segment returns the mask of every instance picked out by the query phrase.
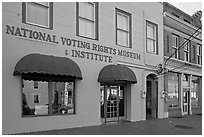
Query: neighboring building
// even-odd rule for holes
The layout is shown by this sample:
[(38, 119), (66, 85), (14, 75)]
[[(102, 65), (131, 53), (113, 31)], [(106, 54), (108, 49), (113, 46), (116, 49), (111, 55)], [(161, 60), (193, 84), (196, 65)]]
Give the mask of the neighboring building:
[[(49, 3), (43, 2), (37, 3), (3, 2), (2, 7), (2, 128), (3, 134), (8, 134), (44, 130), (99, 125), (105, 122), (126, 120), (129, 121), (136, 121), (145, 120), (150, 117), (159, 118), (167, 117), (167, 113), (164, 109), (164, 98), (162, 94), (164, 85), (162, 76), (157, 76), (156, 70), (159, 63), (163, 62), (163, 7), (162, 3), (153, 2), (149, 3), (142, 2), (138, 3), (74, 3), (63, 2)], [(201, 72), (200, 69), (194, 68), (199, 71), (196, 75), (200, 81)], [(200, 39), (196, 39), (196, 43), (200, 43)], [(193, 66), (200, 67), (199, 65), (193, 65)]]
[[(202, 114), (202, 39), (201, 20), (202, 12), (200, 11), (191, 16), (187, 14), (170, 4), (166, 2), (163, 3), (164, 17), (164, 61), (168, 60), (165, 67), (170, 71), (165, 74), (165, 92), (168, 94), (165, 106), (165, 111), (168, 111), (168, 117), (177, 117), (185, 115), (194, 114)], [(192, 38), (189, 41), (188, 38), (193, 34), (194, 34)], [(182, 48), (178, 48), (181, 46), (182, 44)]]

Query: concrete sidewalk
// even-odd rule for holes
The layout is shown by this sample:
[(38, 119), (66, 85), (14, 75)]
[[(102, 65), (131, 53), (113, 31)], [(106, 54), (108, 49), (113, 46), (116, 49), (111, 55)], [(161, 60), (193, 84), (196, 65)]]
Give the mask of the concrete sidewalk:
[(42, 131), (26, 133), (21, 133), (21, 135), (202, 135), (202, 115), (188, 115), (190, 116), (185, 116), (182, 118), (174, 118), (156, 119), (152, 119), (144, 121), (132, 122), (111, 123), (107, 124), (103, 124), (99, 126), (84, 127), (78, 128), (65, 129), (55, 130)]

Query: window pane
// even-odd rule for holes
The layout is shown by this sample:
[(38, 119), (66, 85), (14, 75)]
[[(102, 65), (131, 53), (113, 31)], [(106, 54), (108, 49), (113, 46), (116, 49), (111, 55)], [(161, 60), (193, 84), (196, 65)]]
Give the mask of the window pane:
[(147, 51), (151, 52), (155, 52), (155, 44), (153, 40), (149, 39), (147, 39)]
[(93, 38), (94, 38), (94, 26), (95, 26), (93, 22), (89, 21), (86, 21), (86, 33), (88, 37)]
[(79, 2), (79, 16), (82, 17), (86, 17), (86, 3), (84, 2)]
[(94, 4), (92, 3), (86, 3), (86, 17), (91, 20), (94, 20)]
[(153, 39), (155, 38), (154, 33), (154, 27), (149, 25), (147, 25), (147, 37)]
[(48, 11), (49, 8), (42, 6), (38, 6), (38, 24), (45, 26), (48, 26), (48, 13), (49, 9)]
[(168, 106), (171, 107), (177, 107), (179, 106), (178, 97), (179, 96), (178, 92), (179, 94), (178, 89), (178, 75), (173, 73), (169, 73), (168, 78)]
[(47, 115), (48, 113), (48, 103), (49, 105), (48, 96), (48, 84), (47, 82), (37, 81), (38, 83), (38, 89), (34, 89), (33, 86), (34, 81), (24, 80), (23, 81), (23, 85), (22, 99), (23, 111), (23, 115)]
[(70, 114), (74, 113), (74, 83), (72, 82), (52, 82), (52, 98), (53, 96), (51, 103), (52, 101), (52, 114)]
[(198, 92), (199, 78), (197, 77), (192, 77), (191, 84), (192, 82), (192, 86), (191, 89), (192, 87), (191, 92), (191, 103), (192, 107), (194, 107), (198, 106), (198, 96), (199, 90)]
[(128, 16), (123, 15), (123, 28), (122, 26), (123, 30), (129, 31), (127, 30), (129, 30), (128, 25), (129, 27), (129, 20)]
[(36, 81), (34, 81), (34, 89), (38, 89), (38, 82)]
[(172, 39), (173, 39), (172, 42), (172, 46), (174, 47), (178, 47), (178, 36), (174, 35), (171, 36), (173, 36)]
[(82, 19), (80, 17), (79, 22), (79, 35), (87, 37), (94, 38), (95, 34), (95, 23), (84, 19)]
[(123, 46), (128, 46), (129, 37), (129, 33), (125, 32), (122, 32), (122, 40)]
[(197, 55), (201, 55), (201, 46), (197, 45)]
[(79, 2), (79, 16), (87, 19), (94, 20), (94, 3), (83, 2)]
[(189, 61), (189, 53), (188, 52), (184, 52), (184, 61)]
[(129, 17), (125, 15), (124, 15), (121, 13), (117, 13), (117, 28), (127, 31), (129, 31)]
[(172, 47), (174, 48), (172, 48), (172, 53), (174, 53), (172, 57), (177, 59), (178, 57), (178, 53), (177, 48)]
[(118, 13), (117, 14), (117, 28), (118, 28), (122, 29), (123, 27), (123, 18), (122, 14)]
[(28, 22), (37, 24), (37, 4), (29, 2), (27, 4), (27, 20)]
[(122, 31), (121, 30), (117, 30), (117, 44), (119, 45), (123, 45), (122, 36), (123, 38)]
[(84, 23), (86, 23), (84, 19), (79, 18), (79, 35), (84, 36), (86, 36), (86, 24)]

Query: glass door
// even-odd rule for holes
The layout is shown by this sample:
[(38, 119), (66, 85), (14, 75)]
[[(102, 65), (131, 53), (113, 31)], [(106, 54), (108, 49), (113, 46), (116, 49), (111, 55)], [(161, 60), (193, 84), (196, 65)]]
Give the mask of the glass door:
[(185, 115), (189, 114), (189, 91), (185, 91), (184, 89), (184, 91), (183, 94), (184, 92), (183, 97), (183, 112)]
[(119, 90), (118, 86), (106, 86), (105, 89), (106, 93), (105, 91), (106, 100), (105, 98), (106, 102), (106, 116), (105, 114), (106, 118), (106, 122), (117, 121), (119, 120), (119, 102), (118, 104), (119, 100)]
[(189, 113), (189, 111), (190, 107), (189, 109), (190, 94), (190, 76), (185, 74), (183, 76), (183, 84), (182, 82), (183, 86), (183, 113), (184, 115), (188, 115)]
[(126, 103), (124, 87), (123, 85), (102, 85), (101, 88), (100, 93), (101, 91), (101, 119), (102, 123), (110, 122), (115, 121), (123, 120), (127, 119), (125, 117), (125, 111), (126, 113), (125, 108), (126, 110), (125, 105)]

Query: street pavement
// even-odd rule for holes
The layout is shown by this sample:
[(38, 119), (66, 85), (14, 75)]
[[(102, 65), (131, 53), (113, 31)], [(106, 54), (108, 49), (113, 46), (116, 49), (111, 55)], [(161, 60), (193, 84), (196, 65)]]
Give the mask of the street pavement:
[(133, 122), (126, 122), (112, 123), (104, 124), (97, 126), (93, 126), (77, 128), (63, 129), (53, 130), (41, 131), (25, 133), (21, 133), (21, 135), (202, 135), (202, 115), (190, 115), (180, 118), (173, 118), (155, 119), (151, 119), (143, 121)]

